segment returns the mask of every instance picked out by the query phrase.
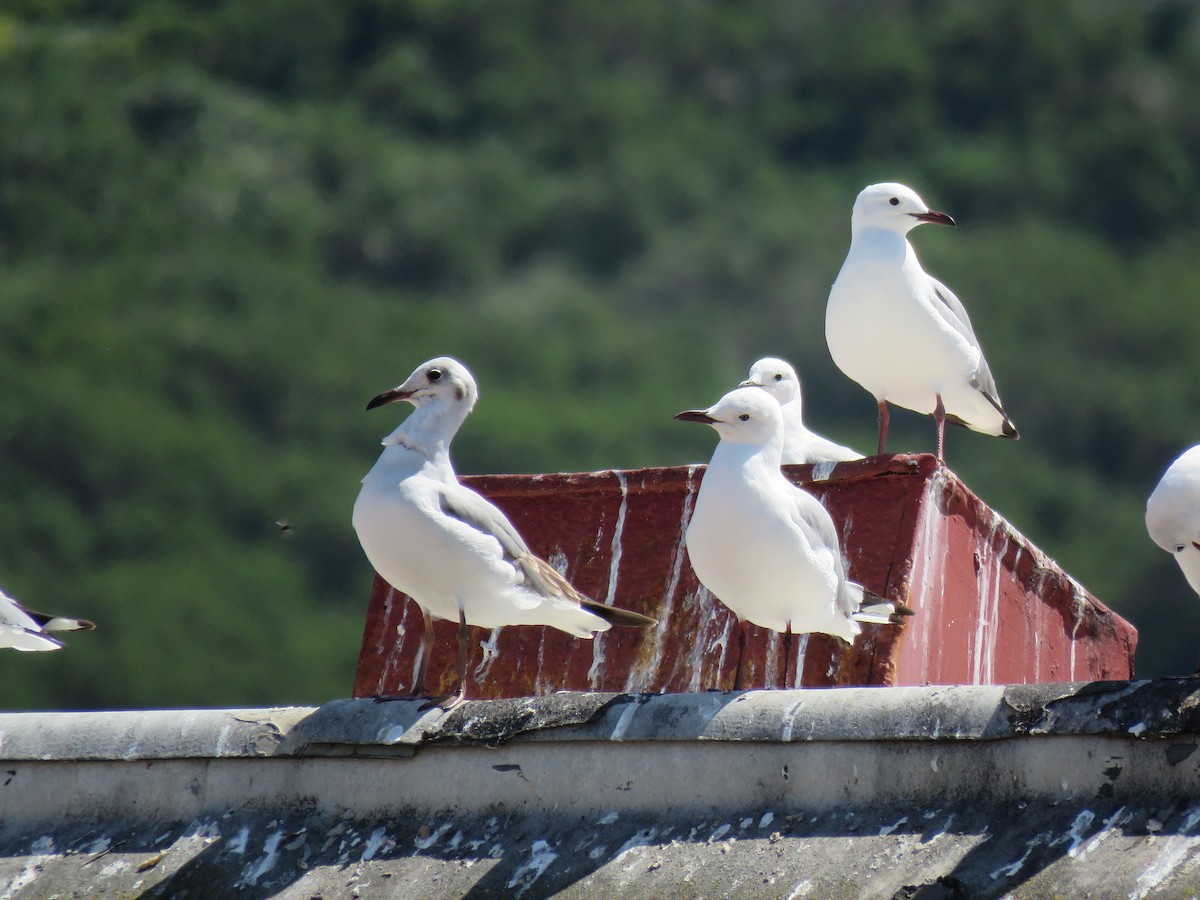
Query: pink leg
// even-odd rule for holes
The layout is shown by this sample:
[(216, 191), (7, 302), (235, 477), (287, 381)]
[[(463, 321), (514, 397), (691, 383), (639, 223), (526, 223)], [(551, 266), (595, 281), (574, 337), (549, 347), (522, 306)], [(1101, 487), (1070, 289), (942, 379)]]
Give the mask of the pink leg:
[(889, 425), (889, 412), (885, 401), (878, 401), (878, 425), (879, 433), (877, 454), (882, 455), (885, 453), (887, 433)]
[(941, 395), (937, 394), (934, 414), (937, 430), (937, 437), (936, 448), (937, 458), (939, 462), (944, 462), (944, 439), (945, 411)]

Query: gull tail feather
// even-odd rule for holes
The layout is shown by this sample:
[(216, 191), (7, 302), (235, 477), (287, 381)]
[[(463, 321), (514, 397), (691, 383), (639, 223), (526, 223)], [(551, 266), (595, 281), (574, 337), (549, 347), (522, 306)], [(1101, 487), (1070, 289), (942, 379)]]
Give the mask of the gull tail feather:
[(79, 631), (94, 630), (96, 626), (93, 622), (83, 619), (45, 614), (23, 607), (20, 608), (43, 629), (47, 631)]
[(517, 560), (531, 587), (544, 596), (553, 600), (571, 602), (611, 624), (645, 628), (657, 625), (657, 620), (632, 611), (599, 603), (579, 592), (556, 570), (547, 562), (529, 553)]
[(902, 624), (906, 618), (915, 614), (913, 610), (901, 602), (887, 599), (862, 587), (862, 604), (857, 612), (852, 615), (852, 619), (859, 622), (881, 624)]
[(658, 625), (656, 619), (623, 608), (610, 606), (585, 598), (581, 605), (588, 611), (614, 625), (648, 628)]

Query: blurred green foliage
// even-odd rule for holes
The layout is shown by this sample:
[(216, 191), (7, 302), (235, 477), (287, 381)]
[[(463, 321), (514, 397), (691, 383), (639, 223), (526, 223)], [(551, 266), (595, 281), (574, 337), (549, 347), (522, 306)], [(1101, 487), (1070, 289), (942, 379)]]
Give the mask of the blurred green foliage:
[[(804, 376), (810, 424), (866, 450), (875, 442), (873, 401), (832, 367), (823, 339), (824, 302), (847, 246), (849, 206), (864, 183), (901, 179), (960, 220), (957, 232), (923, 229), (914, 237), (925, 264), (964, 297), (1023, 440), (1016, 445), (954, 430), (948, 460), (979, 494), (1142, 630), (1141, 672), (1190, 672), (1200, 647), (1200, 608), (1171, 561), (1148, 541), (1142, 522), (1143, 501), (1169, 460), (1200, 438), (1200, 260), (1200, 107), (1200, 14), (1191, 2), (891, 2), (486, 0), (10, 0), (0, 14), (0, 568), (4, 588), (33, 607), (94, 618), (101, 626), (60, 653), (2, 655), (0, 703), (11, 708), (314, 703), (349, 693), (371, 578), (348, 521), (357, 486), (395, 416), (363, 413), (364, 402), (432, 355), (457, 354), (479, 377), (483, 399), (455, 446), (460, 472), (555, 471), (704, 461), (714, 438), (671, 422), (674, 411), (715, 400), (766, 353), (791, 358)], [(897, 414), (892, 449), (931, 449), (932, 422)]]

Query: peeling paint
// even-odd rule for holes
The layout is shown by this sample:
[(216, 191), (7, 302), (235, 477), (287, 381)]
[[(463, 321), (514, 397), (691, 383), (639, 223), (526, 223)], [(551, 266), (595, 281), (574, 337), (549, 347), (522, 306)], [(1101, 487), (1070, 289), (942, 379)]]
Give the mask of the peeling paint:
[(393, 848), (395, 844), (387, 835), (386, 829), (382, 826), (375, 829), (369, 837), (363, 850), (362, 857), (363, 860), (372, 860), (381, 849), (387, 851)]
[(250, 833), (249, 826), (243, 826), (234, 837), (229, 842), (227, 846), (228, 852), (238, 855), (245, 855)]
[(482, 684), (488, 680), (493, 663), (499, 658), (498, 641), (501, 629), (498, 627), (491, 630), (488, 639), (479, 645), (482, 650), (481, 658), (479, 663), (474, 670), (474, 678), (477, 684)]
[(1068, 856), (1074, 859), (1087, 836), (1087, 832), (1095, 818), (1095, 814), (1088, 809), (1084, 809), (1077, 815), (1068, 832), (1058, 843), (1062, 840), (1068, 840), (1070, 844), (1067, 851)]
[(413, 839), (413, 844), (419, 850), (427, 850), (434, 846), (453, 826), (452, 822), (447, 822), (439, 826), (437, 830), (423, 837), (419, 836)]
[(0, 896), (0, 900), (11, 900), (18, 892), (22, 891), (36, 880), (40, 875), (46, 862), (56, 855), (54, 840), (52, 836), (44, 836), (31, 843), (29, 851), (29, 858), (21, 872), (10, 883), (4, 893)]
[(837, 464), (837, 461), (829, 460), (824, 460), (813, 464), (811, 479), (814, 483), (828, 480), (832, 475)]
[(990, 879), (995, 880), (1001, 877), (1006, 878), (1012, 878), (1018, 874), (1032, 853), (1034, 849), (1049, 842), (1053, 836), (1047, 832), (1040, 832), (1027, 842), (1024, 854), (1012, 863), (998, 868), (990, 873)]
[(534, 841), (530, 848), (530, 857), (528, 861), (516, 870), (507, 884), (507, 888), (511, 889), (516, 888), (515, 896), (520, 897), (541, 877), (557, 857), (557, 852), (544, 840), (540, 839)]
[[(623, 689), (628, 692), (645, 691), (645, 681), (657, 675), (668, 643), (667, 634), (672, 625), (672, 613), (683, 570), (683, 565), (686, 554), (685, 533), (693, 511), (698, 487), (694, 478), (700, 466), (692, 465), (687, 467), (686, 490), (679, 525), (679, 534), (669, 577), (665, 587), (653, 644), (653, 653), (645, 667), (631, 668)], [(699, 668), (699, 661), (693, 655), (689, 661), (692, 672)]]
[(1101, 843), (1113, 834), (1115, 830), (1124, 826), (1132, 819), (1133, 813), (1121, 806), (1104, 820), (1100, 829), (1078, 852), (1078, 858), (1082, 860), (1097, 849)]
[(1193, 806), (1187, 812), (1178, 830), (1178, 834), (1164, 840), (1165, 847), (1156, 858), (1154, 863), (1138, 876), (1135, 890), (1131, 896), (1131, 900), (1141, 900), (1157, 888), (1183, 864), (1200, 843), (1200, 838), (1195, 837), (1192, 833), (1200, 822), (1200, 806)]
[(881, 827), (879, 831), (879, 836), (883, 837), (891, 834), (909, 821), (907, 816), (903, 816), (893, 824)]
[(247, 871), (240, 883), (246, 885), (256, 885), (260, 878), (271, 871), (277, 862), (279, 846), (284, 836), (282, 831), (276, 831), (269, 836), (264, 844), (262, 857), (251, 867)]
[[(629, 496), (627, 480), (624, 472), (612, 470), (612, 474), (616, 477), (620, 492), (620, 500), (609, 548), (609, 562), (606, 591), (602, 602), (608, 606), (614, 605), (619, 579), (619, 575), (622, 552), (622, 543)], [(592, 660), (587, 677), (592, 690), (599, 690), (605, 675), (606, 666), (607, 632), (602, 632), (593, 637)], [(596, 549), (599, 549), (603, 527), (596, 529)]]
[(622, 712), (611, 734), (611, 740), (618, 741), (624, 740), (625, 735), (633, 718), (636, 714), (641, 704), (638, 701), (627, 703), (625, 708)]

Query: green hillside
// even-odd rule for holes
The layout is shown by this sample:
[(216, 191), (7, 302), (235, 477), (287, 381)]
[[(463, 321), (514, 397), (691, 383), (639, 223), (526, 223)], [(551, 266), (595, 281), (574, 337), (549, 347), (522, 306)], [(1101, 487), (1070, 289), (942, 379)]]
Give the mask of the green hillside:
[[(1022, 440), (1018, 444), (952, 430), (947, 460), (969, 485), (1142, 632), (1141, 673), (1191, 672), (1200, 653), (1200, 606), (1172, 562), (1144, 534), (1143, 502), (1168, 461), (1200, 438), (1200, 110), (1200, 14), (1192, 3), (757, 2), (268, 0), (12, 0), (0, 8), (0, 528), (0, 585), (29, 605), (93, 618), (101, 627), (58, 654), (0, 656), (0, 705), (12, 708), (313, 703), (349, 693), (371, 576), (348, 521), (357, 486), (399, 410), (364, 413), (365, 402), (432, 355), (455, 354), (475, 370), (483, 398), (455, 445), (460, 472), (531, 472), (673, 464), (707, 459), (713, 436), (671, 421), (674, 411), (714, 401), (762, 354), (789, 357), (804, 377), (809, 424), (863, 450), (874, 446), (874, 401), (833, 367), (822, 336), (825, 299), (847, 249), (850, 202), (867, 182), (904, 180), (961, 225), (913, 235), (924, 263), (965, 300)], [(890, 449), (931, 450), (933, 422), (898, 411)]]

